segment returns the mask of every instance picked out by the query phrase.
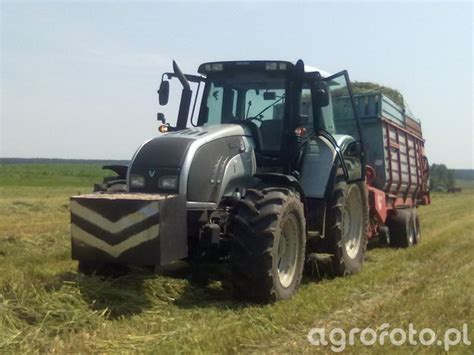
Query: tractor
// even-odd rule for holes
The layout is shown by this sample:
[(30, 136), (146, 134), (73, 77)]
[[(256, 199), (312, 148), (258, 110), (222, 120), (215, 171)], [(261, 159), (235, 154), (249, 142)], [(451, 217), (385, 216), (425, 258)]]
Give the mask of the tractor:
[(160, 106), (168, 105), (171, 80), (182, 86), (176, 125), (170, 125), (162, 112), (158, 114), (160, 135), (142, 144), (127, 166), (105, 166), (116, 174), (95, 185), (95, 193), (71, 197), (71, 217), (72, 257), (79, 262), (79, 272), (95, 273), (104, 265), (138, 265), (155, 267), (181, 260), (209, 260), (228, 263), (232, 273), (231, 279), (236, 296), (252, 302), (265, 303), (288, 299), (295, 293), (309, 264), (325, 259), (336, 277), (356, 273), (361, 270), (367, 245), (369, 229), (369, 198), (362, 135), (347, 70), (332, 75), (304, 64), (302, 60), (295, 62), (266, 60), (262, 61), (229, 61), (205, 63), (199, 66), (198, 75), (184, 74), (175, 61), (172, 72), (163, 74), (158, 93)]

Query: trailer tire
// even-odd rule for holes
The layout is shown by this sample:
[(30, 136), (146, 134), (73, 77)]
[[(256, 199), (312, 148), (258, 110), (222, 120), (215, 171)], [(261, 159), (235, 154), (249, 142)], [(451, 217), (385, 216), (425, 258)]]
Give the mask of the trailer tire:
[(415, 238), (414, 229), (413, 214), (410, 209), (398, 209), (396, 214), (390, 216), (387, 220), (387, 225), (390, 231), (391, 239), (391, 246), (396, 247), (407, 248), (413, 246)]
[(343, 175), (336, 176), (336, 182), (331, 197), (328, 201), (325, 234), (327, 252), (333, 255), (333, 273), (337, 276), (341, 276), (358, 273), (362, 268), (364, 258), (367, 247), (368, 237), (369, 214), (368, 195), (367, 189), (365, 181), (350, 183), (346, 182)]
[(379, 246), (383, 248), (389, 247), (391, 243), (390, 238), (390, 232), (387, 226), (381, 226), (379, 229), (378, 238)]
[(420, 223), (418, 215), (417, 210), (416, 208), (412, 208), (411, 211), (411, 216), (413, 224), (413, 232), (414, 238), (413, 242), (415, 246), (421, 242), (421, 232)]
[(247, 190), (245, 197), (240, 201), (237, 212), (234, 218), (232, 257), (232, 280), (236, 297), (258, 303), (267, 303), (290, 298), (300, 284), (304, 264), (306, 239), (304, 207), (297, 192), (285, 187), (262, 187)]

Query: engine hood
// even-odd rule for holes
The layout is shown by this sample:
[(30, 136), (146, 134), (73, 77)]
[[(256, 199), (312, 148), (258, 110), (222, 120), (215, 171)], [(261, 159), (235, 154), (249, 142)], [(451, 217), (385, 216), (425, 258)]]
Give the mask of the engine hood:
[(188, 128), (184, 130), (166, 133), (161, 137), (157, 138), (168, 137), (190, 138), (196, 140), (207, 140), (207, 141), (215, 139), (233, 136), (251, 136), (251, 132), (248, 128), (241, 125), (235, 124), (221, 124), (217, 125), (213, 125), (198, 127)]
[[(139, 148), (132, 159), (127, 178), (127, 184), (130, 192), (147, 192), (151, 193), (164, 192), (185, 194), (192, 200), (209, 200), (213, 194), (214, 199), (217, 195), (210, 192), (209, 184), (221, 182), (227, 163), (234, 157), (243, 153), (252, 152), (251, 133), (246, 127), (235, 124), (223, 124), (189, 128), (184, 130), (167, 133), (146, 142)], [(160, 190), (158, 186), (158, 180), (161, 176), (179, 176), (177, 191)], [(145, 187), (139, 188), (130, 186), (130, 177), (133, 173), (145, 177)], [(188, 179), (193, 179), (192, 184), (188, 184)]]

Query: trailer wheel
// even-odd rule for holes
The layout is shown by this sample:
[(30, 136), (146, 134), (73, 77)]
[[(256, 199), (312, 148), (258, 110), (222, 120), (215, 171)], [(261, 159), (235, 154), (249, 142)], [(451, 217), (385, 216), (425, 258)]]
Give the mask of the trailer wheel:
[(421, 240), (421, 232), (420, 223), (418, 215), (417, 210), (418, 209), (414, 208), (412, 209), (411, 210), (411, 216), (413, 224), (413, 231), (414, 239), (413, 241), (415, 245), (419, 244)]
[(237, 213), (234, 217), (234, 224), (232, 254), (232, 279), (236, 296), (256, 303), (266, 303), (290, 298), (300, 283), (304, 264), (306, 235), (305, 226), (304, 208), (298, 194), (288, 188), (278, 187), (264, 187), (255, 189), (248, 189), (246, 195), (240, 202)]
[(336, 183), (331, 197), (327, 206), (326, 228), (325, 230), (326, 248), (328, 252), (333, 255), (333, 271), (336, 276), (342, 276), (359, 272), (362, 268), (363, 260), (367, 246), (369, 215), (368, 196), (365, 181), (348, 184), (342, 175), (336, 178)]
[(381, 226), (379, 229), (379, 237), (378, 235), (379, 241), (379, 246), (382, 247), (388, 247), (390, 244), (390, 233), (388, 227), (384, 226)]
[(392, 215), (387, 220), (387, 225), (390, 231), (391, 239), (391, 246), (405, 248), (410, 247), (414, 245), (415, 238), (413, 217), (411, 210), (407, 209), (398, 209), (396, 215)]

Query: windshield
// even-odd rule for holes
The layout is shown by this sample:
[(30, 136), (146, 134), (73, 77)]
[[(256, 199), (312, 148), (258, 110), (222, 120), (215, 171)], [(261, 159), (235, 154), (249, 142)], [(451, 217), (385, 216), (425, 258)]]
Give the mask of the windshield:
[(283, 128), (283, 122), (285, 102), (285, 79), (283, 75), (267, 74), (244, 73), (237, 75), (229, 75), (208, 79), (202, 100), (202, 105), (199, 122), (204, 125), (245, 122), (252, 128), (254, 139), (259, 141), (260, 151), (279, 151), (281, 146), (281, 139)]

